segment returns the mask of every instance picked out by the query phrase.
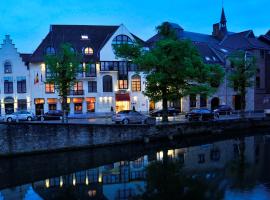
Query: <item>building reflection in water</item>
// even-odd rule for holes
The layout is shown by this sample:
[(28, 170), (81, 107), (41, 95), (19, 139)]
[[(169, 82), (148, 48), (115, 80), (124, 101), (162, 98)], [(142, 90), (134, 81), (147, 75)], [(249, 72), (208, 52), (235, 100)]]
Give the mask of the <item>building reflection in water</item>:
[[(232, 162), (238, 159), (242, 152), (246, 161), (243, 161), (253, 167), (251, 172), (259, 176), (262, 175), (259, 171), (263, 170), (265, 147), (264, 145), (266, 136), (261, 136), (257, 137), (249, 137), (217, 142), (198, 146), (176, 149), (163, 149), (155, 153), (151, 153), (147, 155), (140, 157), (133, 161), (122, 161), (82, 171), (67, 175), (62, 175), (58, 177), (46, 179), (42, 181), (36, 182), (31, 185), (18, 187), (14, 190), (7, 189), (0, 192), (0, 200), (17, 199), (24, 199), (30, 186), (34, 194), (42, 199), (128, 199), (133, 196), (140, 194), (145, 187), (146, 169), (149, 164), (155, 161), (164, 161), (164, 159), (175, 160), (181, 163), (183, 172), (191, 177), (202, 176), (211, 182), (223, 183), (221, 187), (226, 188), (230, 183), (234, 175), (230, 171)], [(242, 145), (244, 144), (244, 150)]]

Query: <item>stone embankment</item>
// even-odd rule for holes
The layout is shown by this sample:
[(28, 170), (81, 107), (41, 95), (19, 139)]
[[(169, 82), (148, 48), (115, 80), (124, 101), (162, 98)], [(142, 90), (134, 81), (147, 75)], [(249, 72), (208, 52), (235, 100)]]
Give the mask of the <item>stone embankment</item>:
[(176, 137), (186, 137), (200, 135), (223, 135), (235, 133), (236, 134), (240, 134), (246, 130), (249, 130), (270, 127), (270, 118), (249, 118), (247, 119), (239, 119), (204, 122), (183, 123), (152, 125), (103, 125), (81, 124), (61, 124), (39, 123), (4, 123), (0, 124), (0, 157), (16, 155), (59, 151), (88, 148), (92, 148), (100, 146), (108, 146), (138, 142), (145, 143), (153, 141), (153, 140), (168, 139), (172, 140)]

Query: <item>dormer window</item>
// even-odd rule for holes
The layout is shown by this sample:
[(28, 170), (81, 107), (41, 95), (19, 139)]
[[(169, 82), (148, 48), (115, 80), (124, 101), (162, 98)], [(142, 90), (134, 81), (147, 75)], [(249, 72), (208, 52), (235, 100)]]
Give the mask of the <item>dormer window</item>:
[(4, 64), (4, 73), (7, 74), (12, 73), (12, 66), (10, 62), (8, 61), (7, 60)]
[(93, 55), (94, 52), (92, 48), (90, 47), (86, 47), (86, 49), (85, 47), (83, 51), (84, 55)]
[(88, 40), (88, 38), (89, 40), (88, 35), (81, 35), (81, 39), (84, 40)]
[(113, 45), (130, 44), (130, 45), (134, 44), (134, 43), (131, 38), (126, 35), (119, 35), (115, 37), (112, 42)]
[(54, 55), (55, 53), (55, 49), (51, 46), (47, 47), (45, 50), (45, 54), (48, 55)]

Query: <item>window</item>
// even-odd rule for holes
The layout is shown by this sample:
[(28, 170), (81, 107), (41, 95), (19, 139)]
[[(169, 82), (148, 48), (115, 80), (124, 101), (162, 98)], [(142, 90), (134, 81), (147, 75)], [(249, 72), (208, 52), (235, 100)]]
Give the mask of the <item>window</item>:
[(207, 96), (205, 94), (201, 94), (203, 95), (200, 95), (200, 107), (207, 107)]
[(55, 53), (55, 49), (51, 46), (47, 47), (45, 50), (45, 54), (48, 55), (54, 55)]
[(81, 35), (81, 39), (84, 40), (88, 40), (88, 38), (89, 40), (88, 35)]
[(220, 159), (220, 150), (216, 149), (213, 149), (212, 151), (211, 149), (210, 158), (212, 161), (219, 161)]
[(260, 88), (260, 77), (256, 77), (256, 88)]
[(81, 81), (77, 82), (74, 84), (74, 90), (77, 91), (82, 91), (83, 89), (83, 82)]
[(112, 92), (112, 77), (109, 75), (105, 75), (103, 78), (103, 92)]
[(190, 94), (190, 108), (192, 108), (196, 107), (196, 95), (192, 94), (191, 96)]
[(5, 77), (4, 80), (4, 93), (7, 94), (12, 94), (13, 92), (13, 81), (12, 77)]
[(127, 75), (128, 73), (128, 63), (126, 62), (119, 62), (119, 74), (122, 75)]
[(55, 85), (52, 83), (46, 83), (45, 86), (45, 93), (55, 93)]
[(17, 93), (26, 93), (26, 77), (17, 77)]
[(27, 101), (24, 99), (18, 99), (18, 110), (27, 110)]
[(205, 155), (203, 154), (199, 154), (198, 157), (198, 163), (200, 163), (200, 164), (205, 162)]
[(131, 38), (126, 35), (119, 35), (115, 37), (112, 42), (113, 45), (127, 44), (131, 44), (131, 45), (135, 43), (131, 40)]
[(141, 91), (141, 77), (139, 75), (135, 75), (133, 76), (132, 77), (132, 91), (134, 92)]
[(94, 64), (90, 64), (92, 65), (88, 65), (86, 73), (86, 77), (95, 77), (96, 75), (96, 65)]
[(94, 97), (89, 97), (91, 98), (86, 98), (87, 104), (87, 112), (95, 112), (95, 103), (96, 101)]
[(97, 82), (95, 81), (88, 81), (88, 93), (93, 93), (97, 92)]
[(57, 104), (49, 104), (48, 107), (49, 111), (56, 110), (57, 110)]
[(93, 55), (94, 52), (92, 48), (90, 47), (86, 47), (85, 49), (84, 47), (83, 53), (86, 55)]
[(75, 113), (82, 113), (82, 103), (75, 103), (74, 105), (74, 109)]
[(128, 89), (128, 80), (118, 80), (119, 88), (120, 89)]
[(119, 62), (113, 61), (115, 62), (109, 61), (111, 62), (101, 62), (100, 65), (100, 71), (118, 71), (118, 68)]
[(10, 62), (8, 61), (7, 60), (4, 64), (4, 72), (5, 74), (12, 73), (12, 66)]

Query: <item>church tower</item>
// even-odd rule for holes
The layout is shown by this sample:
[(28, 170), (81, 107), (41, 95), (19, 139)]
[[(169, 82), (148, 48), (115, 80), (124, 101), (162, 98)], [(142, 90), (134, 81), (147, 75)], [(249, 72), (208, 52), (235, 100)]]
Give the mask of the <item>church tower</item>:
[(222, 7), (221, 18), (219, 23), (213, 24), (213, 30), (212, 35), (217, 38), (221, 40), (226, 36), (228, 31), (227, 30), (227, 21), (224, 9), (224, 7)]

